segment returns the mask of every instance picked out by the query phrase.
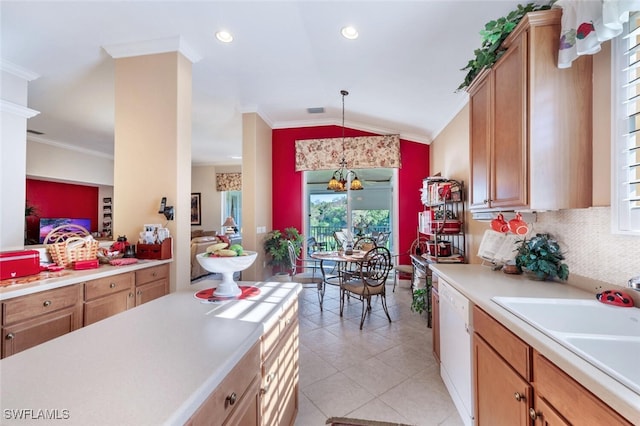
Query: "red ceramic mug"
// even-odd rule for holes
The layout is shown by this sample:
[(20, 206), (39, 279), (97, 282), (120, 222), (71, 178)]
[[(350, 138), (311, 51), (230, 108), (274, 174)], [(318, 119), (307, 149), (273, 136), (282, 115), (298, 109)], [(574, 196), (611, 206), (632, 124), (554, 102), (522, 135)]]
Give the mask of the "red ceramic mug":
[(515, 218), (509, 221), (508, 226), (512, 233), (519, 235), (526, 235), (529, 231), (528, 224), (522, 220), (522, 217), (520, 213), (516, 213)]
[(500, 213), (499, 213), (496, 218), (491, 221), (491, 226), (494, 231), (498, 232), (505, 233), (509, 231), (509, 225), (505, 220), (502, 214)]

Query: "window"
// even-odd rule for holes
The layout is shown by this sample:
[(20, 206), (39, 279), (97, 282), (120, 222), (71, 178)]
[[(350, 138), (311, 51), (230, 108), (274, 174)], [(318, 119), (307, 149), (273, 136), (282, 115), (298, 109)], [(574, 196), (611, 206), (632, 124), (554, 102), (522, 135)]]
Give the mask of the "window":
[(612, 173), (612, 219), (613, 232), (640, 235), (640, 12), (631, 13), (629, 21), (625, 26), (622, 35), (613, 40), (612, 75), (612, 99), (614, 103)]

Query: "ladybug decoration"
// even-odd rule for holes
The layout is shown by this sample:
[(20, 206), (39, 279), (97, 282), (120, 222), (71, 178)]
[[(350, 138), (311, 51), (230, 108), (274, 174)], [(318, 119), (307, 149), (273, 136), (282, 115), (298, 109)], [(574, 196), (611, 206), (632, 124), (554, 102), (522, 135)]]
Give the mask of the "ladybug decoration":
[(122, 253), (124, 253), (126, 247), (130, 245), (127, 239), (126, 235), (124, 236), (118, 236), (117, 241), (112, 244), (110, 248), (110, 251), (118, 251)]
[(633, 307), (634, 303), (633, 299), (627, 294), (621, 291), (615, 290), (607, 290), (597, 294), (596, 297), (600, 302), (621, 307)]

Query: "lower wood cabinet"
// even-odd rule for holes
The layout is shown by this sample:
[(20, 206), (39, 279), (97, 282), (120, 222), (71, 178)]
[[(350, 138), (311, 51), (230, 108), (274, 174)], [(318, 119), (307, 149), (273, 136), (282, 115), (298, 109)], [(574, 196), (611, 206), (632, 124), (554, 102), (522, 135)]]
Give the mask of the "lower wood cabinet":
[(298, 395), (299, 389), (299, 328), (297, 303), (293, 303), (263, 336), (262, 341), (262, 362), (261, 366), (262, 382), (260, 393), (260, 399), (262, 425), (267, 426), (275, 425), (284, 426), (290, 426), (294, 424), (299, 405)]
[(558, 367), (535, 350), (478, 307), (474, 307), (474, 334), (473, 338), (474, 384), (477, 426), (494, 425), (617, 425), (632, 426), (629, 422)]
[(82, 285), (78, 284), (61, 288), (36, 293), (7, 300), (2, 303), (2, 358), (9, 356), (75, 330), (82, 327)]
[(259, 392), (260, 384), (260, 344), (256, 343), (238, 363), (185, 424), (191, 426), (205, 425), (218, 426), (226, 425), (233, 426), (260, 426)]
[(135, 272), (129, 272), (108, 277), (89, 281), (84, 284), (85, 291), (84, 316), (84, 325), (86, 326), (124, 311), (135, 306), (134, 290), (135, 276)]
[(157, 266), (143, 269), (135, 271), (135, 305), (137, 306), (163, 296), (169, 294), (169, 263)]
[(432, 348), (434, 356), (439, 364), (440, 362), (440, 341), (439, 308), (439, 300), (438, 277), (436, 274), (432, 274), (432, 278), (431, 297), (432, 301), (431, 305), (432, 313)]

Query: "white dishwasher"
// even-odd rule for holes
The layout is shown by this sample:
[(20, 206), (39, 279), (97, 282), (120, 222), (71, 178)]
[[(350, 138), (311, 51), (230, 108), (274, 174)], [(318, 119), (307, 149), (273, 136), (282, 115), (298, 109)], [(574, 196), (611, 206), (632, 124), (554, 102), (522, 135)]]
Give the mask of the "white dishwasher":
[(440, 334), (441, 376), (465, 425), (470, 426), (474, 424), (474, 407), (472, 393), (472, 368), (471, 345), (472, 333), (470, 329), (471, 319), (469, 300), (445, 281), (439, 278), (439, 289), (440, 303), (439, 308)]

